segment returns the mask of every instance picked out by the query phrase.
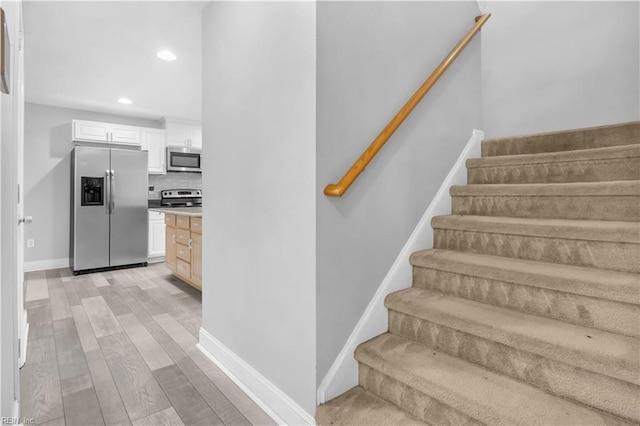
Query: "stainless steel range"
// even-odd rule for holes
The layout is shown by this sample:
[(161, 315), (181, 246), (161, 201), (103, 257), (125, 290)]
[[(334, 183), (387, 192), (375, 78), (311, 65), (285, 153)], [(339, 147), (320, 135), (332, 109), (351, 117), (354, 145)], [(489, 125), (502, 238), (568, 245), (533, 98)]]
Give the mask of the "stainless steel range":
[(161, 191), (161, 206), (166, 207), (202, 207), (202, 190), (198, 189), (173, 189), (171, 190), (165, 190)]

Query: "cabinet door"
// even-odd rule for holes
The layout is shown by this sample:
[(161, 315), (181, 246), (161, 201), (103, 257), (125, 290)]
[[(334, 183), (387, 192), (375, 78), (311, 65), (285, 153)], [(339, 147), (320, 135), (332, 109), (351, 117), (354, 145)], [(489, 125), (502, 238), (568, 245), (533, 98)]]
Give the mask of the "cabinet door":
[(72, 139), (76, 141), (103, 142), (108, 142), (109, 138), (109, 124), (105, 123), (77, 120), (72, 120), (73, 128), (73, 134)]
[(165, 257), (166, 266), (170, 268), (172, 271), (176, 271), (176, 244), (176, 228), (171, 227), (167, 226), (166, 229)]
[(164, 217), (160, 220), (149, 221), (149, 257), (160, 257), (165, 255), (165, 230)]
[(160, 129), (142, 129), (142, 149), (148, 151), (148, 173), (153, 174), (166, 174), (166, 164), (165, 160), (166, 156), (165, 141), (165, 131)]
[(197, 233), (192, 232), (191, 235), (192, 239), (191, 244), (191, 279), (195, 282), (201, 286), (202, 284), (202, 235)]
[(141, 132), (139, 127), (128, 126), (120, 125), (111, 125), (111, 130), (110, 142), (137, 145), (141, 145)]
[(167, 146), (185, 147), (189, 138), (190, 132), (188, 124), (176, 123), (167, 123), (166, 133), (167, 131)]
[(201, 148), (202, 146), (202, 127), (200, 126), (190, 126), (190, 136), (189, 138), (190, 142), (190, 146), (194, 147), (198, 147)]

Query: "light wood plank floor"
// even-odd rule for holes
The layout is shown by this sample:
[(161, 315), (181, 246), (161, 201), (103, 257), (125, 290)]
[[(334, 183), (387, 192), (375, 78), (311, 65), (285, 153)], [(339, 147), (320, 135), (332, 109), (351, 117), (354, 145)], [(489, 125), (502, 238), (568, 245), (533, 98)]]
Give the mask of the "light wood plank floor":
[(26, 364), (21, 370), (21, 416), (33, 420), (35, 424), (80, 425), (274, 425), (273, 421), (228, 378), (196, 348), (202, 310), (201, 293), (173, 277), (162, 263), (147, 267), (75, 276), (67, 269), (61, 269), (27, 273), (25, 281), (25, 302), (30, 326)]

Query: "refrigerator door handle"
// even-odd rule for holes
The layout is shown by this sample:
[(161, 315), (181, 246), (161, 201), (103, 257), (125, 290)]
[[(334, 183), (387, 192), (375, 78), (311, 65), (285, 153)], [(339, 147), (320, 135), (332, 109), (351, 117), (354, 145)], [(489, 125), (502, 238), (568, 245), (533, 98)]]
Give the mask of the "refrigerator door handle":
[(110, 192), (110, 209), (112, 215), (115, 209), (115, 174), (114, 170), (111, 170), (110, 173), (111, 178), (110, 181), (110, 187), (111, 185)]
[(110, 176), (110, 170), (106, 170), (105, 187), (104, 189), (105, 193), (105, 199), (104, 206), (105, 204), (106, 213), (108, 216), (111, 212), (110, 207), (110, 182), (109, 184)]

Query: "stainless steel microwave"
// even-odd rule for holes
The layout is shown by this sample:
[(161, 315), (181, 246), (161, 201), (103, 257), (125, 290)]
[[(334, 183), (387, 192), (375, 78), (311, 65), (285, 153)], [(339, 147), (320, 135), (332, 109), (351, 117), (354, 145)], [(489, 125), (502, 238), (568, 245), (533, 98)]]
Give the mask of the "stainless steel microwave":
[(201, 149), (193, 148), (167, 147), (167, 172), (192, 172), (201, 173), (201, 156), (202, 152)]

